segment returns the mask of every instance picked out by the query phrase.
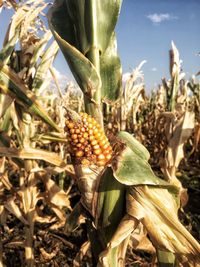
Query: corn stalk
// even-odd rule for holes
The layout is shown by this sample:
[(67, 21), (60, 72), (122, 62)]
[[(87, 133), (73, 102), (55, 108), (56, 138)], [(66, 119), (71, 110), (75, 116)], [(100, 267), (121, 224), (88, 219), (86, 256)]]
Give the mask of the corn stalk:
[[(19, 188), (15, 190), (9, 181), (9, 173), (3, 172), (1, 188), (4, 193), (5, 188), (11, 192), (11, 197), (5, 200), (4, 208), (1, 211), (1, 217), (5, 210), (17, 217), (24, 225), (24, 229), (26, 238), (23, 243), (25, 254), (26, 265), (30, 267), (35, 266), (34, 253), (34, 226), (36, 221), (40, 221), (41, 219), (37, 212), (37, 202), (41, 200), (49, 205), (59, 219), (61, 223), (64, 223), (64, 213), (61, 207), (67, 207), (71, 209), (67, 194), (57, 186), (55, 182), (51, 179), (53, 173), (43, 169), (39, 171), (38, 160), (44, 160), (54, 165), (61, 167), (60, 173), (68, 173), (65, 161), (63, 160), (64, 156), (49, 152), (35, 149), (37, 137), (36, 133), (39, 128), (35, 118), (38, 117), (45, 122), (57, 132), (61, 132), (60, 128), (52, 119), (41, 104), (38, 96), (47, 86), (45, 76), (50, 68), (58, 50), (58, 46), (55, 41), (45, 52), (44, 49), (51, 37), (51, 32), (46, 30), (43, 23), (40, 20), (40, 14), (46, 7), (46, 3), (40, 0), (35, 2), (23, 3), (15, 6), (15, 13), (9, 26), (4, 43), (4, 47), (0, 53), (0, 73), (1, 107), (0, 122), (1, 140), (0, 155), (11, 160), (12, 164), (16, 169), (19, 175)], [(46, 193), (42, 194), (38, 188), (38, 183), (42, 181), (46, 189)], [(40, 30), (46, 32), (41, 40), (37, 35)], [(20, 50), (16, 51), (16, 44), (19, 39)], [(2, 224), (6, 225), (6, 218)], [(61, 127), (63, 127), (61, 120), (60, 122)], [(36, 25), (40, 25), (39, 30)], [(61, 136), (59, 140), (64, 140)], [(46, 218), (42, 218), (44, 222)]]
[(121, 91), (120, 100), (120, 130), (124, 131), (125, 130), (127, 129), (127, 125), (128, 117), (129, 116), (131, 111), (132, 111), (132, 124), (136, 126), (136, 115), (139, 108), (139, 107), (144, 99), (144, 92), (143, 75), (141, 69), (141, 68), (146, 62), (145, 60), (140, 63), (138, 67), (134, 69), (127, 79), (124, 82), (124, 86)]
[[(200, 250), (199, 245), (185, 229), (180, 236), (175, 232), (179, 229), (171, 230), (169, 225), (179, 223), (176, 216), (178, 205), (176, 201), (177, 190), (176, 186), (170, 184), (156, 177), (148, 164), (149, 154), (144, 147), (126, 133), (120, 133), (116, 142), (112, 160), (108, 166), (98, 168), (92, 161), (86, 166), (80, 160), (80, 155), (84, 155), (83, 150), (75, 156), (74, 163), (78, 186), (82, 196), (80, 205), (75, 208), (66, 224), (66, 229), (72, 229), (80, 214), (81, 205), (92, 215), (92, 222), (88, 219), (88, 231), (95, 263), (99, 266), (124, 266), (126, 246), (131, 233), (135, 231), (140, 223), (146, 228), (153, 244), (158, 250), (169, 252), (170, 261), (163, 262), (173, 265), (174, 258), (173, 253), (197, 256)], [(114, 31), (121, 3), (117, 1), (70, 1), (56, 0), (48, 15), (50, 28), (64, 55), (74, 76), (83, 92), (85, 101), (85, 110), (96, 119), (99, 124), (103, 126), (101, 100), (116, 101), (120, 91), (121, 76), (119, 60), (116, 51), (116, 43)], [(76, 129), (82, 122), (81, 116), (67, 109), (67, 123), (68, 131), (76, 124)], [(165, 217), (161, 223), (159, 218), (162, 217), (163, 198), (167, 200), (168, 212), (173, 214), (168, 221)], [(152, 185), (155, 189), (156, 200), (149, 201), (145, 191), (149, 192)], [(177, 78), (175, 78), (170, 96), (173, 100), (177, 93)], [(175, 243), (174, 232), (178, 241), (182, 238), (187, 241), (186, 249)], [(136, 197), (144, 192), (141, 205), (134, 209)], [(164, 229), (160, 225), (166, 227), (167, 243), (162, 237)], [(150, 222), (158, 225), (159, 238), (153, 226)], [(170, 109), (174, 109), (174, 100), (169, 103)], [(154, 212), (148, 216), (148, 210), (153, 207)], [(173, 209), (168, 207), (173, 199)], [(156, 207), (159, 207), (159, 213), (156, 212)], [(126, 204), (126, 212), (122, 209)], [(145, 210), (141, 217), (140, 211)], [(141, 190), (137, 190), (138, 185)]]
[(180, 192), (183, 190), (181, 185), (176, 176), (176, 171), (178, 167), (180, 162), (184, 156), (183, 147), (184, 144), (190, 136), (194, 127), (194, 113), (188, 109), (187, 102), (188, 104), (188, 97), (187, 86), (180, 82), (184, 76), (184, 73), (181, 73), (181, 62), (179, 58), (179, 53), (176, 47), (172, 41), (172, 48), (170, 51), (170, 67), (171, 81), (167, 83), (163, 78), (163, 85), (166, 91), (166, 106), (167, 112), (161, 113), (160, 118), (162, 117), (165, 118), (165, 133), (167, 141), (167, 149), (165, 157), (162, 164), (163, 171), (166, 179), (171, 183), (177, 184), (180, 188)]

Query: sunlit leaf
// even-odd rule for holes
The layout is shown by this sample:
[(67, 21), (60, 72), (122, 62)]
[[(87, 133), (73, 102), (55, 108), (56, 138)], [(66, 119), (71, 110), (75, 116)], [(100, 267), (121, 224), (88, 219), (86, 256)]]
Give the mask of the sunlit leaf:
[(49, 152), (44, 150), (32, 148), (27, 148), (19, 149), (15, 148), (1, 147), (0, 145), (0, 155), (2, 156), (24, 159), (34, 159), (43, 160), (57, 166), (61, 166), (59, 167), (65, 166), (65, 164), (62, 159), (59, 155), (53, 152)]
[(26, 107), (31, 112), (43, 119), (43, 120), (51, 126), (58, 131), (61, 131), (58, 127), (52, 120), (48, 115), (44, 109), (38, 102), (35, 95), (29, 90), (27, 88), (15, 73), (7, 66), (3, 66), (2, 62), (0, 65), (0, 85), (2, 90), (6, 93), (15, 98), (17, 102)]
[(169, 167), (173, 166), (178, 167), (180, 162), (184, 157), (184, 152), (183, 147), (188, 138), (191, 136), (193, 128), (194, 128), (194, 113), (192, 112), (186, 111), (184, 115), (177, 121), (173, 128), (173, 133), (171, 137), (170, 136), (169, 145), (167, 151), (167, 157), (168, 165)]
[(8, 200), (4, 205), (7, 210), (18, 218), (23, 224), (28, 225), (28, 223), (26, 219), (24, 217), (22, 213), (22, 212), (18, 206), (14, 201), (14, 198), (12, 198)]
[(141, 144), (130, 134), (126, 132), (120, 132), (118, 136), (120, 138), (121, 142), (125, 144), (125, 148), (121, 150), (117, 157), (113, 159), (112, 164), (113, 169), (114, 173), (114, 176), (120, 183), (128, 185), (142, 185), (140, 184), (149, 185), (153, 185), (171, 187), (168, 183), (161, 179), (156, 176), (152, 170), (148, 162), (149, 157), (149, 153), (143, 145)]
[(119, 57), (117, 53), (117, 45), (116, 38), (114, 32), (113, 33), (110, 39), (109, 45), (105, 51), (102, 55), (100, 59), (100, 72), (102, 84), (102, 88), (101, 92), (102, 94), (102, 98), (103, 98), (111, 100), (116, 100), (119, 96), (119, 92), (120, 92), (119, 88), (121, 88), (122, 84), (122, 72), (121, 63)]
[[(53, 61), (54, 60), (59, 48), (56, 42), (54, 41), (50, 47), (46, 50), (42, 56), (40, 64), (37, 67), (36, 73), (32, 83), (33, 91), (39, 94), (45, 81), (45, 78), (50, 67)], [(46, 89), (45, 86), (44, 89)]]
[(59, 187), (51, 178), (46, 175), (47, 176), (42, 176), (42, 179), (44, 183), (46, 190), (47, 195), (48, 193), (48, 200), (55, 205), (59, 207), (67, 207), (71, 209), (69, 198), (69, 196), (62, 190)]
[[(50, 27), (64, 55), (77, 82), (85, 94), (91, 98), (95, 92), (101, 88), (102, 96), (103, 97), (114, 100), (119, 94), (119, 89), (121, 85), (121, 64), (116, 49), (116, 42), (114, 33), (114, 29), (119, 13), (121, 5), (121, 1), (84, 1), (80, 3), (80, 1), (65, 1), (61, 0), (55, 2), (48, 15)], [(90, 53), (94, 48), (99, 51), (98, 54), (100, 65), (100, 77), (98, 68), (95, 66), (94, 62), (90, 61)]]
[(13, 100), (9, 95), (3, 94), (0, 93), (0, 118), (4, 115), (6, 111), (13, 101)]
[(5, 64), (7, 64), (13, 51), (15, 45), (18, 39), (19, 33), (19, 31), (16, 31), (14, 36), (10, 39), (10, 41), (6, 43), (6, 44), (0, 52), (0, 61), (1, 61)]
[(167, 189), (161, 188), (157, 188), (153, 186), (141, 186), (137, 187), (131, 187), (128, 194), (127, 199), (127, 213), (143, 223), (149, 235), (151, 240), (155, 247), (161, 250), (172, 252), (179, 256), (186, 255), (190, 258), (199, 261), (200, 246), (196, 240), (192, 236), (180, 222), (177, 216), (177, 204), (174, 198)]

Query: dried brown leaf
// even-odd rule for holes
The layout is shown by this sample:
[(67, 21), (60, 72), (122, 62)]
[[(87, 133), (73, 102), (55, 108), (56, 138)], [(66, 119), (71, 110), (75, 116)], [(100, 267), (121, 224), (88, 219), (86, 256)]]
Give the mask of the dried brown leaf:
[(4, 172), (5, 166), (5, 157), (1, 157), (3, 158), (0, 158), (0, 174)]
[(146, 186), (138, 186), (140, 187), (131, 188), (129, 193), (127, 197), (127, 213), (143, 223), (154, 246), (162, 250), (172, 252), (178, 255), (184, 255), (195, 258), (200, 264), (200, 246), (196, 240), (192, 236), (180, 222), (177, 216), (177, 204), (173, 196), (169, 193), (167, 189), (164, 189)]
[(170, 51), (170, 73), (173, 78), (180, 72), (180, 65), (181, 65), (179, 57), (179, 52), (175, 45), (173, 41), (171, 43), (172, 49)]
[[(59, 223), (58, 221), (59, 227), (63, 227), (65, 223), (66, 217), (66, 215), (64, 211), (59, 207), (49, 202), (49, 204), (47, 201), (48, 204), (54, 212), (59, 219), (60, 221)], [(57, 229), (57, 225), (55, 228)]]
[(7, 109), (11, 104), (13, 100), (9, 95), (1, 94), (0, 97), (0, 118), (4, 115)]
[(4, 173), (1, 177), (1, 181), (4, 186), (7, 190), (11, 190), (12, 189), (12, 185), (9, 180), (8, 173)]
[(139, 223), (137, 227), (133, 232), (130, 237), (129, 246), (135, 250), (139, 250), (149, 252), (147, 253), (155, 254), (156, 252), (156, 251), (151, 242), (148, 238), (147, 236), (147, 232), (142, 223)]
[(0, 205), (0, 224), (3, 225), (5, 224), (7, 220), (8, 212), (5, 208), (4, 205)]
[[(99, 258), (98, 267), (108, 267), (110, 266), (109, 261), (110, 253), (113, 248), (118, 247), (119, 251), (122, 249), (123, 249), (123, 242), (127, 239), (129, 240), (130, 235), (137, 227), (139, 223), (139, 221), (133, 217), (128, 214), (127, 213), (121, 221), (118, 227), (110, 241), (107, 245), (107, 248), (100, 254)], [(124, 265), (122, 261), (121, 264), (119, 263), (119, 267), (123, 267)], [(121, 246), (122, 244), (122, 248)], [(120, 262), (120, 258), (119, 261)]]
[(174, 124), (173, 134), (170, 139), (169, 142), (167, 153), (167, 158), (168, 166), (171, 167), (173, 166), (178, 167), (180, 162), (184, 156), (184, 152), (183, 148), (184, 144), (190, 136), (194, 127), (194, 113), (187, 111), (185, 113), (175, 125)]
[(200, 123), (198, 122), (197, 122), (194, 127), (194, 139), (192, 151), (190, 153), (191, 156), (195, 151), (197, 151), (198, 146), (200, 141)]
[(45, 175), (41, 177), (43, 178), (42, 179), (46, 189), (46, 192), (48, 196), (48, 201), (55, 205), (55, 206), (62, 207), (66, 207), (71, 209), (69, 198), (69, 195), (68, 195), (61, 189), (59, 187), (49, 176)]
[(88, 241), (86, 241), (81, 247), (79, 251), (76, 255), (73, 261), (73, 267), (81, 267), (82, 265), (82, 260), (83, 258), (86, 254), (90, 247), (90, 242)]
[(49, 152), (44, 150), (38, 149), (33, 148), (29, 147), (21, 149), (14, 148), (0, 147), (0, 156), (4, 156), (13, 158), (30, 159), (34, 159), (43, 160), (48, 162), (54, 165), (61, 167), (65, 164), (61, 157), (57, 154), (53, 152)]
[(13, 197), (9, 199), (4, 205), (7, 210), (14, 215), (23, 223), (26, 225), (28, 225), (28, 222), (23, 215), (22, 212), (15, 202), (14, 203), (15, 198)]
[(57, 245), (51, 253), (46, 252), (44, 248), (41, 248), (39, 249), (41, 254), (42, 258), (46, 260), (50, 260), (54, 258), (57, 254), (59, 250), (59, 248)]
[(99, 167), (93, 164), (94, 165), (87, 165), (89, 166), (81, 165), (76, 165), (75, 168), (75, 173), (77, 178), (78, 176), (77, 182), (79, 190), (81, 194), (81, 202), (86, 209), (95, 217), (96, 211), (96, 198), (95, 200), (98, 185), (100, 180), (101, 174), (104, 168), (103, 167)]

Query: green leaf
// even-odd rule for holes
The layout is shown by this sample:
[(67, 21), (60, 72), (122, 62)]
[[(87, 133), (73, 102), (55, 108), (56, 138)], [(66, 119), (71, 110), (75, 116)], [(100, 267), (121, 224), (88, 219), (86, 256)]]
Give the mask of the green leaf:
[(10, 128), (11, 116), (11, 107), (8, 107), (8, 109), (6, 111), (2, 121), (0, 124), (0, 129), (3, 131), (8, 132), (9, 128)]
[[(97, 216), (96, 221), (97, 231), (98, 235), (92, 240), (91, 238), (92, 247), (97, 242), (102, 246), (101, 250), (106, 248), (106, 246), (113, 236), (118, 226), (126, 211), (124, 207), (125, 207), (125, 201), (126, 187), (122, 184), (117, 181), (113, 175), (112, 169), (109, 166), (105, 171), (101, 177), (101, 180), (98, 189), (98, 194), (97, 209), (96, 207), (97, 212)], [(120, 246), (108, 250), (109, 251), (107, 257), (108, 262), (110, 267), (117, 267), (119, 260), (120, 256), (119, 252), (120, 250)]]
[(38, 116), (57, 131), (61, 131), (59, 128), (48, 115), (44, 109), (38, 102), (35, 95), (26, 87), (17, 75), (17, 74), (12, 71), (8, 66), (3, 66), (3, 65), (0, 61), (0, 82), (1, 88), (4, 92), (5, 93), (16, 99), (17, 102), (28, 109), (28, 111)]
[(111, 100), (116, 100), (119, 96), (120, 91), (119, 88), (121, 88), (122, 74), (122, 72), (121, 63), (117, 53), (117, 45), (115, 33), (113, 31), (113, 33), (110, 39), (109, 45), (106, 50), (104, 54), (103, 53), (100, 59), (100, 72), (102, 83), (102, 91), (101, 89), (102, 94), (102, 98), (108, 99)]
[(16, 29), (15, 34), (10, 40), (4, 47), (0, 52), (0, 62), (1, 60), (4, 64), (8, 64), (6, 63), (8, 62), (13, 51), (15, 45), (18, 39), (19, 35), (19, 31), (17, 30)]
[(95, 68), (91, 62), (76, 48), (74, 39), (75, 37), (72, 30), (73, 26), (70, 19), (66, 5), (64, 1), (58, 1), (58, 5), (53, 6), (50, 10), (48, 15), (50, 28), (63, 53), (76, 80), (83, 92), (89, 94), (91, 98), (92, 91), (99, 87), (100, 83), (100, 78)]
[(91, 98), (92, 96), (92, 91), (95, 91), (95, 88), (98, 88), (100, 84), (100, 78), (96, 71), (95, 67), (92, 64), (88, 59), (75, 48), (68, 43), (64, 40), (55, 32), (53, 32), (54, 36), (58, 43), (65, 57), (69, 64), (69, 66), (78, 84), (84, 93), (88, 94)]
[[(119, 89), (121, 85), (121, 66), (119, 58), (117, 54), (116, 40), (114, 31), (121, 5), (122, 0), (100, 1), (89, 1), (67, 0), (69, 1), (58, 0), (50, 10), (48, 15), (50, 28), (63, 53), (78, 84), (82, 90), (89, 98), (93, 98), (95, 92), (101, 89), (103, 98), (114, 100), (119, 96)], [(91, 60), (98, 56), (96, 64)], [(100, 64), (100, 71), (98, 68), (98, 64)], [(97, 56), (92, 55), (93, 51)]]
[(54, 29), (61, 37), (73, 46), (75, 46), (82, 54), (86, 55), (90, 49), (94, 49), (93, 48), (94, 37), (98, 39), (96, 41), (98, 45), (97, 49), (99, 50), (101, 54), (106, 50), (110, 41), (110, 37), (114, 30), (119, 14), (121, 6), (121, 0), (109, 0), (111, 1), (104, 0), (100, 1), (94, 0), (90, 1), (68, 0), (67, 1), (61, 0), (57, 0), (51, 10), (49, 14), (50, 21), (55, 28)]
[(176, 260), (175, 256), (172, 252), (157, 250), (157, 255), (159, 267), (174, 267), (175, 265), (175, 260)]
[[(4, 132), (0, 127), (0, 148), (2, 145), (8, 148), (10, 147), (11, 139), (7, 134), (8, 133)], [(20, 168), (24, 168), (24, 161), (18, 158), (13, 158), (13, 160)]]
[(120, 132), (118, 136), (121, 142), (125, 143), (125, 147), (115, 159), (113, 160), (112, 165), (114, 176), (120, 183), (127, 185), (151, 185), (165, 187), (173, 187), (165, 181), (157, 177), (152, 170), (148, 162), (149, 154), (145, 147), (136, 140), (131, 134), (124, 132)]
[[(86, 6), (88, 1), (67, 0), (69, 1), (65, 1), (67, 10), (67, 12), (69, 16), (66, 21), (66, 17), (64, 17), (65, 21), (68, 23), (70, 22), (70, 30), (71, 36), (68, 36), (66, 40), (69, 40), (69, 42), (73, 45), (81, 52), (85, 55), (88, 52), (89, 48), (89, 44), (88, 39), (86, 34), (85, 21), (87, 14), (86, 17), (84, 13), (89, 11), (88, 7), (86, 11), (85, 4)], [(71, 38), (71, 42), (70, 42), (69, 38)]]
[(97, 4), (97, 30), (98, 40), (100, 48), (101, 53), (103, 54), (105, 50), (106, 50), (108, 46), (110, 41), (110, 36), (111, 38), (113, 31), (114, 33), (115, 26), (117, 22), (122, 2), (122, 0), (112, 0), (106, 1), (108, 0), (102, 0), (100, 1), (96, 0)]
[(37, 41), (39, 42), (35, 44), (35, 46), (34, 51), (30, 61), (30, 69), (33, 66), (35, 66), (38, 60), (42, 54), (44, 49), (48, 42), (52, 37), (51, 31), (49, 29), (40, 40), (41, 41)]
[(125, 186), (117, 181), (113, 175), (113, 173), (112, 169), (108, 167), (102, 176), (101, 179), (98, 189), (98, 192), (97, 213), (96, 223), (100, 229), (102, 227), (106, 228), (107, 227), (108, 232), (105, 238), (107, 242), (112, 236), (113, 232), (123, 216), (124, 216), (124, 212), (125, 190)]
[(3, 94), (0, 93), (0, 118), (2, 118), (11, 104), (12, 104), (13, 100), (9, 95)]
[(120, 131), (117, 136), (121, 141), (127, 145), (137, 156), (143, 160), (149, 161), (150, 155), (148, 151), (137, 139), (132, 136), (134, 135), (128, 134), (130, 133), (124, 131)]

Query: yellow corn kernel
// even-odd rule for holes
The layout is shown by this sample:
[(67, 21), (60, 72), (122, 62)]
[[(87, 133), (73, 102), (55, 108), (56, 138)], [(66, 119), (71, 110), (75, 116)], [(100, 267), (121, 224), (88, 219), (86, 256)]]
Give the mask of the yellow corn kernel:
[(75, 154), (76, 157), (82, 157), (84, 154), (85, 153), (81, 150), (78, 150)]
[(70, 129), (74, 128), (74, 123), (72, 122), (68, 122), (67, 125), (68, 128)]
[(71, 137), (73, 139), (77, 139), (78, 137), (78, 135), (76, 134), (72, 134)]
[(110, 160), (112, 156), (110, 155), (112, 154), (108, 154), (105, 156), (107, 160)]
[(101, 149), (97, 149), (93, 151), (95, 155), (97, 155), (101, 154), (102, 150), (101, 152)]
[(99, 159), (97, 160), (104, 160), (105, 158), (104, 154), (99, 154), (97, 158)]
[(94, 146), (98, 144), (97, 140), (93, 140), (92, 142), (91, 140), (91, 145)]
[[(70, 119), (66, 120), (66, 126), (64, 130), (67, 132), (67, 137), (69, 141), (70, 148), (73, 153), (73, 156), (75, 156), (75, 162), (83, 164), (95, 164), (98, 166), (103, 166), (111, 159), (112, 153), (112, 149), (108, 140), (104, 133), (104, 132), (100, 125), (96, 122), (94, 118), (85, 113), (80, 113), (81, 120), (76, 123)], [(77, 157), (77, 162), (76, 160)]]
[(85, 139), (83, 137), (79, 139), (80, 144), (81, 143), (85, 143)]
[(103, 166), (107, 163), (104, 161), (97, 161), (97, 165), (99, 166)]
[(100, 147), (97, 143), (97, 145), (94, 145), (93, 148), (95, 150), (100, 149)]
[(84, 132), (86, 133), (82, 133), (84, 134), (82, 135), (84, 138), (88, 138), (88, 133)]
[(75, 133), (75, 129), (71, 128), (73, 129), (70, 129), (70, 133), (73, 134)]

